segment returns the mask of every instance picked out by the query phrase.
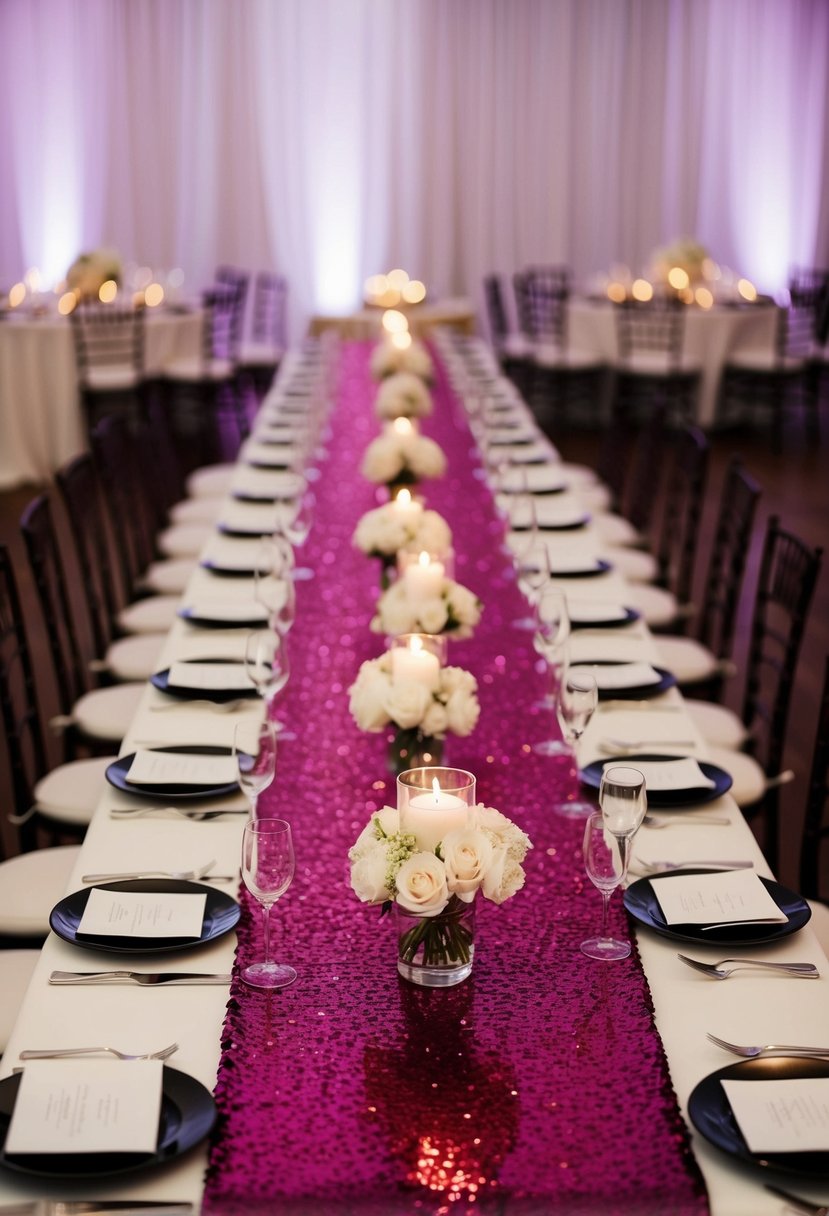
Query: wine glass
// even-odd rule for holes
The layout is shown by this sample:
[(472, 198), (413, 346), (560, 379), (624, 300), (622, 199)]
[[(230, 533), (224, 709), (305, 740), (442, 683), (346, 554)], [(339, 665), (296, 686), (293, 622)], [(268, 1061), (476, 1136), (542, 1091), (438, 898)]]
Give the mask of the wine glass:
[(261, 793), (273, 783), (276, 770), (276, 732), (272, 722), (265, 720), (256, 728), (240, 723), (234, 728), (233, 751), (240, 786), (251, 806), (251, 814), (255, 819), (258, 800)]
[[(297, 500), (281, 502), (277, 504), (277, 527), (280, 534), (286, 538), (294, 549), (303, 547), (311, 530), (315, 497), (312, 490), (306, 485), (303, 492)], [(314, 577), (313, 571), (308, 567), (294, 567), (293, 578), (297, 580), (307, 580)]]
[(600, 784), (599, 801), (605, 823), (610, 831), (619, 838), (625, 837), (629, 844), (642, 822), (647, 808), (646, 785), (644, 776), (638, 769), (623, 765), (610, 765), (604, 769)]
[(532, 614), (518, 619), (513, 623), (515, 628), (531, 631), (535, 631), (538, 600), (543, 590), (550, 579), (550, 569), (549, 554), (546, 543), (532, 533), (531, 538), (527, 544), (521, 546), (515, 558), (515, 563), (519, 586), (531, 608)]
[[(565, 741), (572, 750), (577, 768), (576, 747), (598, 705), (598, 691), (596, 679), (592, 674), (577, 669), (566, 674), (560, 683), (556, 713)], [(579, 817), (592, 813), (595, 809), (592, 803), (577, 798), (565, 799), (556, 805), (556, 811), (566, 816)]]
[(253, 987), (268, 989), (280, 988), (291, 984), (298, 976), (293, 967), (272, 961), (270, 947), (270, 912), (272, 907), (288, 888), (293, 878), (295, 865), (291, 826), (283, 819), (253, 819), (245, 825), (242, 846), (242, 875), (245, 886), (262, 907), (264, 934), (264, 961), (251, 964), (243, 969), (241, 974), (244, 982)]
[[(571, 626), (566, 596), (559, 587), (549, 583), (542, 588), (536, 607), (536, 618), (533, 642), (536, 652), (553, 668), (562, 668), (564, 647), (570, 636)], [(555, 712), (557, 703), (556, 695), (551, 691), (535, 706)]]
[[(245, 657), (245, 667), (246, 673), (270, 709), (290, 678), (290, 664), (287, 645), (287, 637), (270, 630), (259, 630), (249, 634), (246, 640)], [(273, 724), (284, 740), (294, 737), (288, 731), (284, 723), (275, 720)]]
[(294, 623), (296, 612), (296, 591), (295, 584), (288, 571), (274, 572), (273, 568), (267, 571), (257, 568), (255, 575), (255, 599), (265, 607), (268, 613), (269, 625), (282, 637), (286, 636)]
[(630, 956), (631, 949), (630, 942), (613, 938), (609, 931), (609, 908), (612, 895), (627, 874), (627, 837), (619, 838), (607, 828), (601, 812), (593, 811), (586, 820), (583, 845), (584, 864), (587, 875), (602, 895), (602, 919), (600, 933), (583, 941), (579, 948), (589, 958), (606, 961), (620, 960)]

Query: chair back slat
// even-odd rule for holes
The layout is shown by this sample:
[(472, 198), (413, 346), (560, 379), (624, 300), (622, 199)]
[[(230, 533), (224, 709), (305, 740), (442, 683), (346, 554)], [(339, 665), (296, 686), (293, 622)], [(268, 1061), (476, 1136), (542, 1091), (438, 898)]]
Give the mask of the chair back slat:
[(687, 605), (691, 603), (695, 560), (708, 470), (709, 443), (698, 427), (683, 427), (675, 434), (673, 445), (674, 450), (670, 476), (667, 482), (657, 557), (660, 579), (673, 593), (680, 605)]
[(113, 622), (120, 605), (114, 582), (114, 573), (100, 483), (92, 456), (84, 452), (57, 471), (56, 480), (63, 501), (81, 575), (81, 592), (84, 596), (91, 628), (94, 653), (102, 658), (113, 638)]
[(737, 612), (746, 567), (757, 503), (760, 496), (760, 487), (745, 471), (736, 455), (731, 461), (726, 474), (706, 578), (697, 636), (713, 653), (721, 657), (729, 657), (733, 649)]

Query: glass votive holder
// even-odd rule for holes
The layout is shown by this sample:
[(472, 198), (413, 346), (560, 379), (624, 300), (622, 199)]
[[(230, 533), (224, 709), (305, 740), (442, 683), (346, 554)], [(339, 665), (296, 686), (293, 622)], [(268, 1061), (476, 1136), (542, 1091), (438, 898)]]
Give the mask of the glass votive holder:
[(476, 804), (476, 778), (467, 770), (445, 767), (421, 767), (404, 771), (397, 776), (397, 802), (401, 832), (414, 834), (420, 850), (431, 851), (451, 831), (467, 827), (470, 808)]
[[(418, 547), (399, 549), (397, 557), (397, 565), (400, 576), (409, 579), (416, 591), (420, 590), (424, 594), (439, 594), (445, 578), (454, 579), (455, 569), (454, 551), (450, 547), (440, 552), (428, 550)], [(414, 570), (414, 574), (408, 574), (410, 570)]]
[(447, 639), (442, 635), (407, 633), (390, 638), (388, 646), (391, 656), (391, 673), (393, 682), (408, 680), (423, 684), (431, 693), (438, 689), (440, 680), (440, 669), (446, 664), (447, 650)]

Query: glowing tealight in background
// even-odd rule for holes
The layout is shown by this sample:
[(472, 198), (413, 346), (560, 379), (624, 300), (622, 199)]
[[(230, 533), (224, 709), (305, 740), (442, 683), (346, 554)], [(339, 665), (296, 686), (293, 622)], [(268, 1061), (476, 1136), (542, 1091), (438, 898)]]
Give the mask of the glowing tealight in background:
[(650, 282), (644, 279), (639, 278), (634, 280), (631, 289), (631, 293), (634, 299), (640, 302), (649, 302), (653, 297), (653, 288)]

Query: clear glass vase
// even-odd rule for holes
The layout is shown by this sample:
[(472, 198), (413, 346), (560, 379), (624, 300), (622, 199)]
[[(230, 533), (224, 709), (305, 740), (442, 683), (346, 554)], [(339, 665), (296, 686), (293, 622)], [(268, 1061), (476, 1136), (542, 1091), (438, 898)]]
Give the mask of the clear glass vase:
[(444, 911), (433, 917), (409, 912), (395, 902), (394, 909), (398, 955), (397, 969), (402, 977), (418, 985), (432, 987), (450, 987), (462, 982), (471, 974), (475, 949), (475, 900), (467, 903), (452, 895)]
[(405, 729), (397, 729), (390, 743), (388, 756), (390, 772), (397, 775), (409, 769), (443, 764), (444, 739), (426, 735), (418, 728)]

